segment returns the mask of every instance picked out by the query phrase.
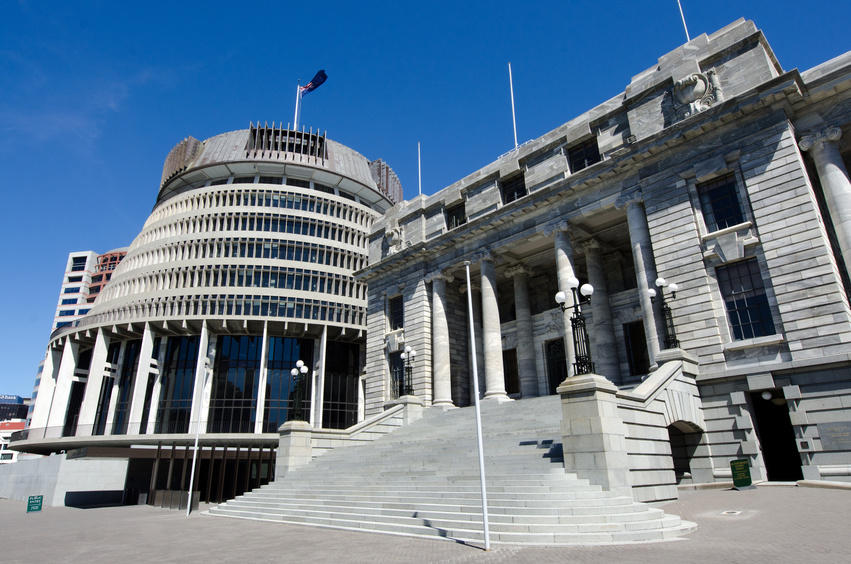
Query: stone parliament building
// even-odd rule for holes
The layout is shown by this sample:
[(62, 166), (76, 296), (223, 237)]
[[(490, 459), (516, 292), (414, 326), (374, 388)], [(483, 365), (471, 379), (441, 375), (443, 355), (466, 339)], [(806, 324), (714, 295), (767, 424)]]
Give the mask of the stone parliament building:
[[(851, 311), (849, 301), (851, 258), (851, 51), (803, 72), (783, 70), (761, 31), (741, 19), (712, 34), (698, 36), (633, 77), (623, 92), (432, 195), (402, 201), (400, 184), (390, 168), (315, 133), (259, 124), (202, 141), (187, 138), (169, 153), (155, 209), (87, 317), (52, 334), (31, 428), (18, 436), (12, 448), (100, 464), (122, 497), (168, 505), (156, 492), (185, 492), (192, 438), (200, 430), (199, 498), (219, 502), (296, 471), (303, 472), (318, 455), (332, 462), (331, 448), (382, 440), (387, 430), (422, 417), (418, 425), (452, 416), (473, 403), (473, 360), (478, 367), (479, 389), (490, 415), (510, 427), (510, 414), (550, 396), (560, 421), (551, 426), (567, 472), (641, 502), (676, 498), (676, 485), (730, 481), (730, 460), (747, 459), (754, 480), (851, 480)], [(593, 286), (591, 300), (581, 304), (587, 334), (573, 332), (575, 288)]]

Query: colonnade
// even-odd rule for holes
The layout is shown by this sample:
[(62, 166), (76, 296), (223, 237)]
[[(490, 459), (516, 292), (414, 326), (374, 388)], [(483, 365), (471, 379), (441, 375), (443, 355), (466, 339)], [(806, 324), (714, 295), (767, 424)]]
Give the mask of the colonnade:
[[(639, 189), (634, 189), (621, 198), (617, 205), (626, 212), (642, 316), (647, 340), (648, 354), (653, 364), (659, 351), (657, 313), (647, 291), (653, 287), (656, 276), (648, 226)], [(484, 398), (499, 401), (510, 400), (505, 389), (502, 338), (497, 296), (497, 277), (492, 252), (483, 252), (476, 259), (480, 269), (481, 321), (483, 348)], [(600, 243), (592, 238), (584, 243), (583, 248), (589, 281), (596, 288), (591, 305), (593, 322), (590, 328), (592, 350), (608, 352), (594, 356), (598, 372), (613, 377), (619, 372), (617, 356), (611, 352), (617, 345)], [(517, 363), (521, 395), (526, 398), (539, 395), (532, 319), (529, 295), (529, 270), (521, 264), (511, 266), (504, 271), (513, 281), (516, 319)], [(426, 279), (432, 283), (432, 347), (433, 405), (452, 406), (449, 337), (446, 302), (446, 276), (443, 271), (434, 273)], [(571, 321), (573, 301), (570, 283), (576, 276), (574, 265), (574, 250), (569, 234), (570, 227), (566, 221), (553, 228), (552, 232), (558, 288), (567, 296), (562, 319), (568, 377), (574, 374), (575, 357)]]
[[(68, 410), (74, 382), (84, 383), (85, 387), (73, 436), (111, 435), (119, 407), (119, 388), (122, 378), (131, 388), (125, 414), (126, 427), (120, 434), (155, 434), (166, 355), (168, 336), (163, 337), (156, 355), (154, 345), (157, 336), (150, 323), (144, 323), (137, 360), (131, 374), (124, 374), (127, 345), (139, 337), (115, 336), (104, 328), (97, 329), (92, 348), (92, 356), (88, 368), (79, 366), (82, 343), (68, 335), (63, 344), (49, 350), (44, 363), (39, 390), (39, 396), (50, 394), (50, 400), (37, 401), (30, 428), (45, 428), (44, 436), (61, 436), (68, 422)], [(195, 364), (188, 432), (193, 434), (197, 426), (206, 433), (209, 417), (212, 393), (216, 334), (212, 333), (204, 321), (198, 336), (197, 360)], [(312, 359), (302, 359), (309, 363), (312, 395), (309, 422), (313, 425), (323, 420), (323, 397), (325, 377), (325, 352), (328, 342), (327, 327), (324, 327)], [(268, 352), (270, 335), (268, 321), (263, 325), (253, 431), (263, 434), (265, 425)], [(117, 359), (108, 358), (110, 347), (119, 344)], [(112, 378), (112, 387), (102, 393), (104, 378)], [(104, 406), (108, 406), (108, 413), (100, 414)], [(98, 428), (99, 420), (103, 429)]]

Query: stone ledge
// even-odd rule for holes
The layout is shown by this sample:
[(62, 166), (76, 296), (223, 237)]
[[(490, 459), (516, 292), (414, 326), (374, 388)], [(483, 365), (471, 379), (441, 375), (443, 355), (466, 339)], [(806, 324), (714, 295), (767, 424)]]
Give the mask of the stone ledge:
[(760, 337), (727, 343), (723, 345), (723, 349), (725, 352), (730, 351), (736, 351), (763, 346), (767, 346), (779, 344), (785, 341), (785, 338), (780, 334), (773, 335)]

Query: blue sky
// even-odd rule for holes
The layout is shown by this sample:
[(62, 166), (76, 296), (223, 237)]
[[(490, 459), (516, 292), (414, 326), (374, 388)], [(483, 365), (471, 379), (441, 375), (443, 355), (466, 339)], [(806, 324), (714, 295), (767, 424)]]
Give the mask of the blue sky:
[[(423, 191), (430, 194), (495, 159), (513, 146), (506, 62), (512, 61), (519, 141), (536, 137), (621, 92), (632, 76), (655, 64), (658, 57), (686, 41), (675, 0), (619, 2), (564, 1), (560, 2), (259, 2), (64, 2), (5, 0), (0, 21), (0, 161), (4, 202), (0, 224), (3, 258), (0, 392), (28, 396), (48, 337), (67, 252), (92, 249), (101, 252), (131, 243), (152, 208), (166, 153), (188, 134), (201, 140), (224, 131), (246, 128), (250, 121), (292, 121), (296, 80), (308, 81), (319, 68), (327, 69), (328, 82), (304, 100), (302, 121), (371, 158), (384, 158), (398, 174), (409, 198), (417, 192), (416, 143), (422, 141)], [(830, 1), (682, 1), (691, 37), (712, 32), (743, 16), (764, 31), (783, 68), (804, 70), (849, 50), (850, 3)]]

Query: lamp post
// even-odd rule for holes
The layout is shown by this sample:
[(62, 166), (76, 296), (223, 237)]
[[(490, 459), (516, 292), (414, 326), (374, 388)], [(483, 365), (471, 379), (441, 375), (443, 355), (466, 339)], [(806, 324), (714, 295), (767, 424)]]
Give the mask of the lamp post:
[(412, 365), (416, 355), (416, 350), (409, 346), (405, 346), (404, 350), (400, 355), (401, 359), (405, 362), (405, 371), (404, 382), (400, 382), (400, 395), (413, 395), (412, 376)]
[[(294, 405), (289, 411), (288, 416), (288, 420), (304, 420), (303, 408), (304, 387), (307, 381), (306, 375), (310, 370), (302, 360), (298, 360), (295, 367), (291, 369), (290, 373), (293, 378), (293, 383), (295, 387), (294, 398)], [(300, 374), (305, 376), (299, 379)]]
[[(672, 311), (665, 298), (664, 291), (666, 287), (670, 291), (672, 299), (675, 299), (678, 288), (677, 284), (673, 283), (668, 283), (664, 278), (660, 277), (656, 279), (655, 283), (659, 290), (660, 303), (663, 316), (664, 326), (665, 348), (670, 349), (679, 347), (679, 342), (676, 336), (672, 315)], [(658, 293), (652, 288), (647, 290), (652, 302)]]
[[(573, 296), (573, 312), (571, 316), (571, 323), (575, 356), (574, 369), (574, 374), (587, 374), (594, 372), (594, 366), (591, 355), (590, 345), (585, 323), (585, 319), (580, 306), (590, 303), (594, 289), (592, 285), (587, 283), (580, 286), (578, 279), (572, 277), (567, 280), (568, 287), (571, 291)], [(570, 306), (565, 305), (567, 295), (562, 290), (555, 295), (555, 300), (563, 311), (567, 311)]]

